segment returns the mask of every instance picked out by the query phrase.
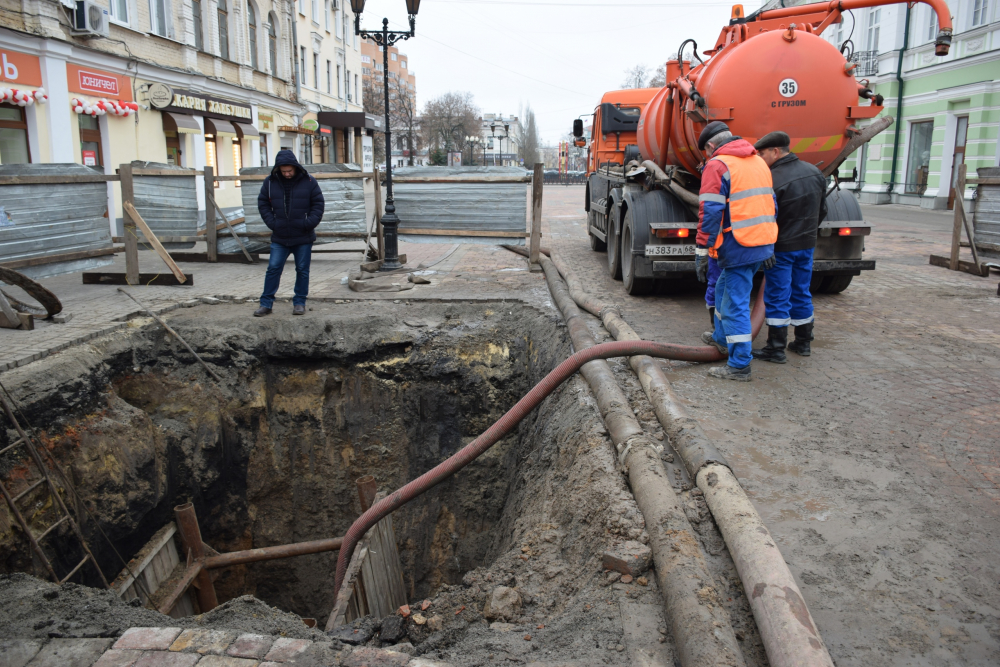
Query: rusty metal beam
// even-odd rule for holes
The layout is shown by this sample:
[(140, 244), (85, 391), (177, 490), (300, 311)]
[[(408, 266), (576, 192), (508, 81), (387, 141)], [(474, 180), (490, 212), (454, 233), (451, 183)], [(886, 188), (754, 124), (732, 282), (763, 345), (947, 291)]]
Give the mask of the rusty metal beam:
[(200, 566), (206, 556), (195, 510), (192, 503), (187, 503), (175, 507), (175, 518), (185, 555), (190, 554), (192, 560), (198, 562), (199, 570), (196, 574), (198, 583), (198, 600), (201, 613), (205, 613), (218, 606), (218, 601), (212, 580), (208, 571)]
[(182, 578), (176, 585), (174, 589), (171, 593), (161, 604), (158, 611), (165, 615), (169, 615), (180, 599), (187, 591), (196, 577), (198, 577), (203, 571), (203, 561), (195, 561), (190, 565)]
[(342, 537), (253, 549), (211, 556), (205, 559), (204, 563), (205, 569), (216, 569), (249, 563), (339, 550), (342, 542)]

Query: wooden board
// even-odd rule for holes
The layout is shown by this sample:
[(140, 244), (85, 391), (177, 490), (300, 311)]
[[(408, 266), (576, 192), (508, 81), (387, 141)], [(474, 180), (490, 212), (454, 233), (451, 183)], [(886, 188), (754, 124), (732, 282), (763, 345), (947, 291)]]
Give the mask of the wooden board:
[[(354, 172), (343, 172), (341, 173), (318, 173), (310, 175), (319, 180), (354, 179), (370, 178), (374, 175), (370, 173)], [(270, 174), (257, 174), (255, 175), (215, 175), (214, 181), (264, 181)]]
[[(245, 223), (245, 217), (239, 217), (241, 218), (236, 218), (229, 221), (231, 225), (237, 225)], [(217, 232), (227, 228), (226, 223), (218, 223), (216, 227)], [(197, 232), (197, 236), (206, 236), (208, 233), (208, 229), (200, 230)]]
[(186, 279), (183, 273), (160, 242), (144, 220), (134, 207), (131, 201), (126, 200), (122, 205), (128, 215), (137, 225), (142, 231), (149, 243), (164, 262), (180, 283), (184, 283)]
[(172, 170), (166, 169), (144, 168), (132, 167), (132, 175), (150, 176), (189, 177), (202, 175), (205, 172), (193, 170)]
[[(210, 258), (208, 253), (186, 252), (176, 252), (171, 255), (175, 262), (202, 263), (212, 262), (229, 263), (237, 263), (246, 264), (250, 263), (242, 253), (217, 253), (215, 260)], [(259, 260), (259, 255), (253, 252), (251, 256), (255, 261)]]
[(95, 173), (92, 175), (58, 175), (36, 176), (0, 176), (0, 185), (20, 185), (43, 184), (67, 184), (86, 183), (109, 182), (119, 181), (120, 177), (117, 175), (107, 175)]
[(116, 250), (113, 248), (105, 248), (92, 250), (72, 252), (33, 258), (3, 262), (0, 266), (11, 269), (16, 269), (44, 265), (58, 262), (71, 261), (115, 254)]
[[(963, 260), (959, 260), (956, 270), (982, 277), (987, 277), (989, 274), (989, 269), (986, 265), (978, 266), (974, 263)], [(928, 262), (932, 265), (952, 269), (952, 264), (951, 258), (942, 256), (931, 255)]]
[[(126, 273), (115, 272), (84, 272), (82, 275), (83, 285), (124, 285), (133, 284), (126, 281)], [(181, 285), (177, 278), (169, 273), (164, 274), (140, 273), (136, 285), (155, 285), (159, 286), (172, 285)], [(183, 274), (185, 278), (184, 286), (193, 286), (193, 274)]]
[(529, 232), (477, 230), (457, 229), (454, 230), (442, 229), (398, 228), (397, 233), (400, 235), (416, 235), (470, 237), (514, 238), (524, 238), (530, 236)]

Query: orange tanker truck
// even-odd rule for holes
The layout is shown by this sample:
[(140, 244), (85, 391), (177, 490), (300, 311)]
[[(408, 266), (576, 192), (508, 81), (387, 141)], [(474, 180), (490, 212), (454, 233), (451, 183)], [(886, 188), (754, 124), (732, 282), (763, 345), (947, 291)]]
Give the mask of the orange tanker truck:
[[(589, 142), (584, 136), (582, 119), (573, 123), (578, 146), (588, 146), (586, 208), (592, 249), (607, 252), (610, 275), (623, 281), (629, 294), (649, 293), (655, 279), (682, 279), (693, 276), (700, 173), (706, 159), (697, 146), (698, 135), (708, 122), (724, 120), (734, 133), (752, 142), (778, 129), (790, 134), (792, 151), (834, 179), (827, 200), (829, 215), (821, 224), (815, 252), (813, 292), (842, 292), (862, 270), (873, 270), (876, 262), (862, 259), (864, 237), (871, 232), (854, 195), (837, 187), (837, 169), (846, 158), (894, 121), (888, 115), (860, 128), (857, 121), (875, 118), (883, 108), (883, 99), (854, 77), (855, 64), (819, 35), (849, 10), (893, 4), (894, 0), (842, 0), (785, 7), (775, 0), (746, 17), (740, 4), (733, 6), (731, 20), (703, 61), (692, 39), (684, 41), (678, 50), (678, 59), (667, 61), (665, 87), (614, 91), (605, 94), (595, 112)], [(945, 0), (921, 0), (936, 11), (939, 29), (935, 45), (937, 55), (947, 54), (951, 40), (951, 20)], [(684, 60), (685, 46), (693, 44), (693, 61)]]

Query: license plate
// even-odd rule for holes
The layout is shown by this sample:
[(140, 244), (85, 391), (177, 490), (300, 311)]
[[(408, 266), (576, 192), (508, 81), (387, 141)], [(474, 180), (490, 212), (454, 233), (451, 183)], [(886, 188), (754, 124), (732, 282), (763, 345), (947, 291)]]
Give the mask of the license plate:
[(652, 256), (678, 256), (695, 255), (696, 246), (693, 244), (666, 244), (662, 245), (645, 245), (645, 254), (647, 257)]

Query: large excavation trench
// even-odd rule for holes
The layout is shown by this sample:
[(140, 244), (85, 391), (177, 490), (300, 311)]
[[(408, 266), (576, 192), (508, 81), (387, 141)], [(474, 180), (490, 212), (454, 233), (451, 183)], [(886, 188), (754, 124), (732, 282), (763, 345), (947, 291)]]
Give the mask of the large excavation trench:
[[(560, 319), (519, 303), (356, 303), (316, 304), (307, 318), (248, 319), (245, 305), (204, 306), (172, 315), (171, 324), (225, 378), (225, 387), (214, 382), (175, 341), (147, 319), (135, 319), (131, 328), (6, 374), (3, 379), (50, 452), (68, 470), (77, 491), (120, 553), (129, 558), (172, 518), (174, 505), (193, 501), (205, 543), (224, 552), (341, 536), (361, 512), (354, 480), (371, 473), (382, 491), (394, 490), (440, 462), (479, 435), (571, 351)], [(510, 435), (457, 475), (392, 514), (407, 596), (412, 601), (433, 598), (437, 609), (449, 608), (438, 651), (460, 664), (491, 664), (497, 655), (620, 661), (627, 643), (632, 652), (626, 608), (645, 612), (647, 639), (669, 655), (670, 647), (655, 582), (627, 587), (609, 580), (599, 563), (603, 550), (627, 540), (646, 541), (643, 521), (614, 458), (609, 440), (586, 385), (575, 377), (551, 396)], [(335, 552), (228, 568), (214, 583), (220, 602), (250, 594), (279, 609), (324, 622), (333, 605)], [(672, 466), (693, 518), (703, 526), (721, 590), (727, 592), (748, 664), (762, 664), (760, 646), (740, 585), (708, 512), (678, 467)], [(23, 537), (9, 516), (0, 511), (0, 562), (4, 571), (34, 572)], [(484, 603), (497, 584), (517, 588), (523, 605), (512, 618), (482, 618)], [(109, 580), (122, 566), (90, 520), (85, 533)], [(488, 626), (495, 620), (539, 626), (534, 643)], [(0, 461), (5, 481), (31, 483), (22, 464), (8, 457)], [(664, 437), (635, 389), (629, 391), (653, 436)], [(50, 511), (40, 503), (31, 518), (43, 530)], [(60, 534), (65, 554), (75, 554), (69, 532)], [(13, 433), (0, 428), (0, 449)]]

